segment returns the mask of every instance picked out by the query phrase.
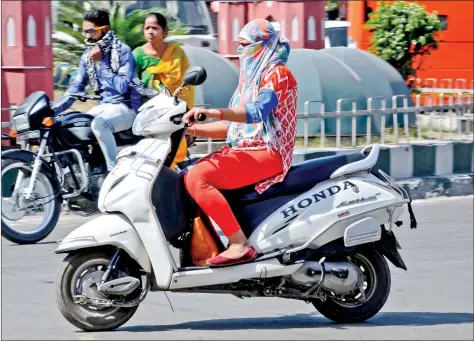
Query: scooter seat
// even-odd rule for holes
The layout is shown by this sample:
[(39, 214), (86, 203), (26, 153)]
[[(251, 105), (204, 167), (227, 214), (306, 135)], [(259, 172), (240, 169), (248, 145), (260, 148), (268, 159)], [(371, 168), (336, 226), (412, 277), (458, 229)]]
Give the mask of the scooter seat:
[(221, 190), (222, 193), (228, 201), (234, 203), (239, 202), (244, 205), (265, 200), (272, 198), (306, 191), (313, 187), (317, 184), (330, 178), (331, 174), (336, 170), (344, 165), (364, 159), (364, 156), (361, 152), (346, 154), (340, 154), (332, 156), (323, 157), (306, 161), (291, 167), (283, 181), (272, 186), (266, 191), (260, 195), (255, 189), (255, 184), (234, 190)]
[(248, 238), (258, 226), (270, 215), (278, 209), (304, 192), (310, 189), (319, 183), (329, 179), (332, 173), (340, 167), (350, 163), (355, 162), (364, 158), (363, 153), (352, 153), (318, 158), (301, 163), (291, 167), (283, 182), (273, 185), (266, 191), (260, 195), (255, 189), (255, 185), (247, 186), (243, 188), (232, 190), (221, 191), (229, 203), (235, 216), (243, 230), (244, 233)]

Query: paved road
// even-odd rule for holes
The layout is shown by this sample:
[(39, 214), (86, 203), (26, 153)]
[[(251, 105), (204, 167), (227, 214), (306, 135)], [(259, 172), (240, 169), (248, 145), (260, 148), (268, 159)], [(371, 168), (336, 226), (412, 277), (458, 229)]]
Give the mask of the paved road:
[(368, 322), (358, 325), (336, 325), (315, 312), (311, 305), (287, 300), (262, 298), (241, 300), (232, 296), (173, 294), (168, 295), (175, 309), (174, 315), (163, 293), (151, 293), (131, 320), (117, 331), (104, 333), (80, 333), (64, 319), (55, 306), (53, 291), (53, 283), (57, 267), (63, 256), (53, 254), (55, 241), (63, 237), (84, 219), (73, 216), (63, 216), (60, 227), (43, 243), (31, 246), (16, 246), (3, 239), (2, 247), (2, 339), (70, 339), (95, 340), (106, 339), (265, 339), (312, 339), (473, 339), (473, 196), (459, 199), (438, 199), (415, 203), (414, 208), (419, 224), (419, 230), (409, 230), (407, 214), (405, 224), (395, 231), (403, 247), (402, 254), (408, 267), (408, 272), (391, 267), (393, 276), (391, 294), (386, 305), (378, 315)]

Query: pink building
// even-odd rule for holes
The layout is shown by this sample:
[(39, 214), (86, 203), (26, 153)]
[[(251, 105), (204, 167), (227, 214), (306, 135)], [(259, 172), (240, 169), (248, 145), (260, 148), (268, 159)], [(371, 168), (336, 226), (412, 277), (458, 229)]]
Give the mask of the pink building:
[[(52, 72), (53, 66), (51, 5), (50, 1), (40, 1), (18, 0), (16, 1), (2, 1), (1, 29), (2, 35), (1, 74), (2, 81), (1, 108), (8, 108), (12, 105), (19, 104), (31, 93), (38, 90), (45, 91), (52, 100), (53, 96), (53, 77)], [(2, 111), (1, 123), (10, 122), (10, 111)], [(2, 133), (7, 133), (9, 129), (2, 129)]]
[(325, 32), (324, 27), (325, 5), (324, 1), (269, 1), (247, 2), (220, 1), (217, 7), (215, 7), (218, 12), (218, 27), (219, 53), (238, 63), (238, 59), (236, 56), (236, 50), (238, 46), (238, 35), (243, 26), (248, 22), (257, 18), (264, 18), (274, 23), (277, 23), (275, 28), (280, 30), (280, 34), (288, 38), (292, 48), (297, 48), (320, 49), (324, 48), (324, 42)]

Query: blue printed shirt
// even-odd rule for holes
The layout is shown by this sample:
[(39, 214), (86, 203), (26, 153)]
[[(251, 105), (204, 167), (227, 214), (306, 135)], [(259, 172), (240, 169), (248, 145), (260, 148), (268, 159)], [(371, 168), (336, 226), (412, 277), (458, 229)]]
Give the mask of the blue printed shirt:
[[(135, 60), (130, 47), (121, 43), (120, 66), (117, 72), (113, 71), (110, 65), (110, 54), (103, 56), (101, 60), (96, 64), (96, 70), (99, 86), (100, 94), (102, 98), (100, 104), (110, 103), (114, 104), (118, 104), (122, 103), (136, 112), (141, 104), (141, 97), (135, 89), (130, 86), (132, 78), (136, 77), (136, 67)], [(87, 66), (88, 51), (85, 51), (80, 60), (79, 69), (76, 77), (71, 85), (60, 99), (52, 106), (56, 114), (63, 112), (71, 107), (75, 100), (69, 94), (84, 92), (85, 88), (89, 82), (89, 78), (87, 72)]]

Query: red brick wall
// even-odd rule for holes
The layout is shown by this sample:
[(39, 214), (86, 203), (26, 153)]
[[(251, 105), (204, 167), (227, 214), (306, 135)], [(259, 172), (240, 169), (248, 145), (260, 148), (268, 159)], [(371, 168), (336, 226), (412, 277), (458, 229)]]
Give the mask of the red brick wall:
[[(2, 87), (1, 108), (7, 108), (12, 104), (19, 104), (29, 95), (35, 91), (41, 90), (46, 92), (51, 99), (53, 98), (53, 74), (52, 69), (53, 65), (52, 38), (50, 40), (50, 45), (46, 45), (45, 37), (46, 31), (45, 25), (46, 17), (49, 18), (50, 32), (52, 32), (52, 20), (51, 5), (50, 1), (20, 1), (2, 1), (2, 54), (1, 58), (2, 68)], [(27, 27), (28, 19), (31, 14), (36, 23), (36, 46), (28, 46), (27, 41)], [(7, 42), (7, 21), (9, 16), (13, 17), (15, 24), (15, 46), (6, 46)], [(2, 122), (9, 122), (9, 111), (2, 111)], [(31, 67), (45, 67), (37, 69), (31, 69)]]

